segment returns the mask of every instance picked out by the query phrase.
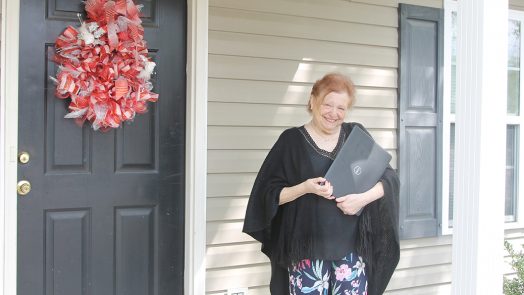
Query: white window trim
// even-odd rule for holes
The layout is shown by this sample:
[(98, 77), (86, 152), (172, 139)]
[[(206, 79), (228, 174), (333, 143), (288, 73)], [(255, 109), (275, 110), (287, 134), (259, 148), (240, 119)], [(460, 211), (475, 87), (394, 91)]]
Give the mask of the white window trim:
[[(506, 124), (518, 125), (519, 137), (518, 163), (519, 167), (518, 179), (517, 180), (519, 184), (524, 184), (524, 175), (521, 170), (524, 169), (524, 147), (523, 143), (524, 135), (524, 90), (524, 39), (524, 12), (522, 11), (508, 10), (508, 18), (518, 20), (522, 22), (521, 29), (520, 64), (520, 98), (520, 108), (519, 110), (520, 116), (506, 116)], [(517, 210), (516, 213), (516, 222), (505, 222), (505, 229), (509, 229), (524, 228), (524, 206), (519, 206), (522, 204), (521, 199), (523, 196), (522, 191), (522, 187), (518, 187), (518, 197), (516, 201)]]
[(455, 116), (451, 114), (450, 106), (451, 88), (451, 52), (452, 36), (451, 32), (452, 24), (452, 12), (457, 11), (458, 7), (456, 1), (446, 0), (444, 3), (444, 66), (443, 109), (443, 137), (442, 162), (442, 205), (441, 228), (441, 235), (448, 235), (452, 234), (452, 229), (449, 224), (449, 175), (450, 151), (449, 147), (450, 139), (450, 124), (455, 122)]
[[(457, 11), (458, 7), (457, 2), (453, 0), (444, 0), (444, 84), (443, 91), (444, 95), (443, 110), (443, 143), (442, 190), (442, 210), (441, 235), (449, 235), (453, 234), (453, 228), (450, 228), (449, 219), (449, 175), (450, 151), (449, 147), (450, 139), (450, 124), (455, 122), (455, 115), (450, 113), (451, 83), (451, 43), (452, 39), (451, 28), (451, 16), (453, 11)], [(518, 180), (518, 184), (524, 184), (524, 29), (521, 33), (520, 83), (521, 87), (520, 94), (520, 117), (506, 116), (506, 124), (519, 125), (519, 156), (518, 163), (519, 167)], [(520, 191), (516, 201), (517, 211), (516, 222), (505, 222), (505, 229), (513, 229), (524, 228), (524, 203), (520, 199), (524, 197), (522, 193), (524, 188), (520, 187)], [(509, 10), (508, 14), (508, 18), (518, 20), (524, 24), (524, 11)]]

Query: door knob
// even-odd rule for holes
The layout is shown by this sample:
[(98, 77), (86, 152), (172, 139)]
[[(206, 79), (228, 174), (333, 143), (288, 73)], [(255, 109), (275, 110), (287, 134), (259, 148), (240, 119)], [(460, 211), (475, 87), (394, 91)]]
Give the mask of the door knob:
[(17, 190), (18, 194), (23, 196), (28, 194), (31, 190), (31, 185), (29, 181), (25, 180), (22, 180), (18, 182), (17, 186)]
[(28, 152), (27, 152), (24, 151), (20, 153), (18, 157), (19, 158), (19, 162), (23, 164), (25, 164), (29, 162), (30, 158), (30, 156)]

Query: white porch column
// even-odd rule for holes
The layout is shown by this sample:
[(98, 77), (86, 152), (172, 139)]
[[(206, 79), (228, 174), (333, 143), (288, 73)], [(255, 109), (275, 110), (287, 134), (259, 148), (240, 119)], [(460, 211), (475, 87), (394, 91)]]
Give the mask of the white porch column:
[(458, 19), (457, 80), (455, 187), (453, 234), (452, 294), (488, 294), (502, 294), (503, 239), (504, 233), (505, 158), (506, 130), (504, 117), (506, 112), (507, 88), (507, 42), (508, 0), (459, 0)]

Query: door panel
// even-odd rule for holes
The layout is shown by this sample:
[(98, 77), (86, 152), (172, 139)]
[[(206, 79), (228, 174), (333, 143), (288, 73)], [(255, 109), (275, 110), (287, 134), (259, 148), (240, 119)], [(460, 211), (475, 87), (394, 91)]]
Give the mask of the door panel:
[[(115, 214), (115, 225), (116, 229), (115, 246), (115, 252), (118, 255), (115, 257), (116, 279), (116, 294), (128, 295), (137, 294), (153, 294), (154, 280), (154, 251), (155, 229), (154, 223), (155, 215), (155, 208), (151, 207), (143, 207), (141, 208), (117, 208)], [(137, 269), (137, 272), (129, 272), (128, 269)], [(135, 233), (140, 231), (141, 235)]]
[(121, 128), (104, 133), (92, 130), (89, 124), (79, 127), (71, 119), (64, 119), (69, 101), (54, 98), (54, 85), (48, 77), (56, 75), (57, 67), (49, 58), (54, 51), (54, 40), (68, 25), (79, 26), (76, 13), (84, 8), (80, 1), (60, 0), (21, 0), (21, 7), (19, 117), (19, 149), (32, 155), (28, 164), (19, 164), (18, 177), (31, 182), (32, 192), (18, 199), (18, 295), (51, 294), (126, 294), (183, 294), (184, 238), (184, 202), (186, 15), (186, 2), (181, 0), (143, 0), (143, 24), (150, 54), (157, 64), (156, 73), (153, 78), (154, 90), (161, 96), (157, 103), (149, 104), (147, 113), (138, 115), (132, 123), (124, 123)]
[[(46, 294), (82, 294), (81, 290), (88, 290), (89, 276), (88, 262), (90, 250), (91, 238), (90, 232), (91, 216), (89, 209), (82, 209), (78, 210), (72, 210), (50, 211), (45, 212), (45, 272)], [(56, 269), (61, 271), (53, 271)], [(77, 263), (70, 263), (74, 261)]]

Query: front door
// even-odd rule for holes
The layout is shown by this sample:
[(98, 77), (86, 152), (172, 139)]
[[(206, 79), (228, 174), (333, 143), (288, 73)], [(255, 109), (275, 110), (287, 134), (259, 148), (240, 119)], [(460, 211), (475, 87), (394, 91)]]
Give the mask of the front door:
[(57, 67), (50, 59), (56, 37), (69, 25), (79, 27), (77, 12), (84, 11), (81, 0), (21, 0), (20, 37), (19, 152), (26, 151), (30, 157), (28, 164), (19, 164), (18, 172), (19, 180), (28, 180), (33, 188), (26, 196), (18, 196), (18, 295), (50, 294), (57, 295), (142, 295), (183, 294), (184, 240), (184, 199), (186, 23), (186, 0), (141, 0), (143, 25), (151, 56), (157, 64), (153, 91), (159, 94), (159, 102), (150, 104), (148, 113), (137, 115), (133, 122), (108, 132), (93, 131), (88, 123), (79, 128), (71, 119), (64, 118), (69, 100), (60, 100), (54, 97), (54, 85), (48, 77), (55, 75)]

